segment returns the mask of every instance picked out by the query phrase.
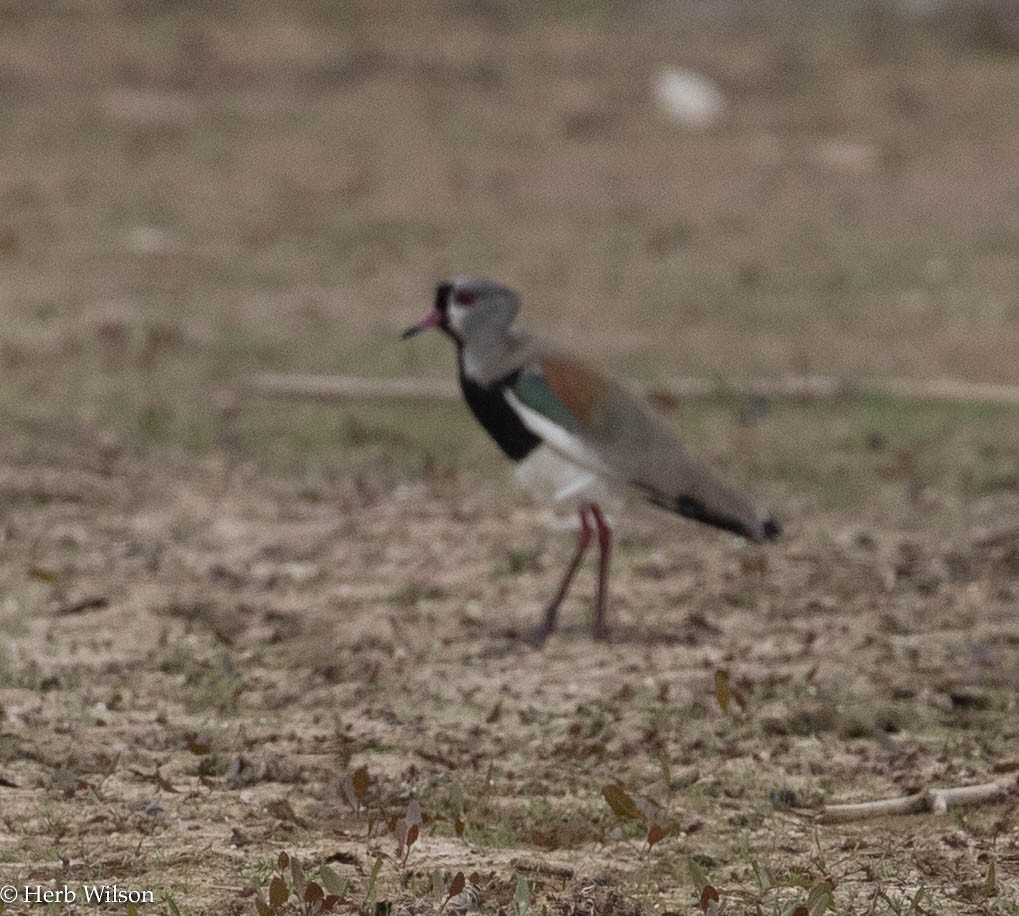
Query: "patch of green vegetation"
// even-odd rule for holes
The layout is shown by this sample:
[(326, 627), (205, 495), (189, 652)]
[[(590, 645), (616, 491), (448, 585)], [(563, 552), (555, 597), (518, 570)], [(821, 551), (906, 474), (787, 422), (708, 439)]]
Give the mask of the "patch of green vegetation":
[(40, 813), (47, 832), (50, 836), (60, 836), (65, 832), (71, 820), (70, 816), (64, 808), (51, 803), (43, 804), (43, 806)]
[(416, 583), (411, 583), (391, 593), (386, 600), (391, 604), (407, 607), (414, 606), (424, 600), (440, 600), (448, 595), (446, 590), (438, 586), (427, 586)]
[(477, 823), (469, 821), (465, 831), (465, 838), (469, 843), (482, 847), (496, 849), (507, 849), (519, 846), (520, 842), (516, 831), (510, 819), (504, 817), (495, 820)]
[[(435, 823), (435, 830), (461, 835), (469, 844), (493, 848), (530, 847), (541, 849), (570, 849), (604, 838), (610, 825), (609, 811), (600, 803), (587, 803), (579, 800), (551, 799), (522, 791), (512, 798), (494, 797), (480, 790), (480, 780), (455, 776), (438, 783), (422, 794), (421, 803), (424, 810), (442, 815)], [(632, 840), (642, 840), (647, 830), (640, 825), (620, 822), (625, 837)]]
[[(288, 404), (242, 393), (238, 374), (253, 368), (391, 377), (419, 375), (452, 364), (448, 343), (437, 336), (402, 346), (390, 327), (374, 327), (346, 339), (333, 333), (343, 320), (311, 310), (294, 318), (294, 327), (264, 329), (234, 315), (221, 321), (207, 340), (190, 347), (169, 343), (151, 358), (109, 351), (109, 342), (86, 339), (72, 362), (48, 374), (32, 362), (14, 372), (0, 397), (0, 422), (34, 437), (57, 435), (68, 424), (82, 424), (143, 448), (183, 447), (195, 452), (221, 451), (295, 474), (356, 475), (368, 481), (394, 475), (423, 478), (439, 487), (462, 471), (495, 466), (502, 459), (463, 405), (456, 400), (410, 404), (375, 401), (338, 404)], [(1016, 409), (987, 404), (922, 401), (875, 395), (848, 396), (841, 400), (761, 399), (753, 405), (721, 382), (718, 393), (705, 397), (679, 399), (669, 418), (692, 454), (712, 464), (737, 481), (779, 481), (790, 491), (811, 494), (822, 508), (845, 510), (887, 497), (888, 493), (931, 486), (973, 497), (1017, 487), (1019, 437)], [(649, 380), (663, 375), (659, 359), (642, 351), (621, 358), (629, 374)], [(525, 555), (508, 557), (506, 574), (526, 571), (532, 561)]]
[(234, 713), (243, 685), (243, 676), (235, 667), (229, 656), (224, 656), (217, 666), (194, 658), (182, 649), (167, 655), (158, 666), (164, 674), (183, 675), (185, 688), (184, 701), (187, 708), (192, 711), (215, 710), (221, 714)]
[(485, 443), (483, 434), (473, 428), (473, 422), (463, 406), (454, 402), (414, 407), (403, 405), (301, 405), (282, 408), (279, 403), (251, 402), (230, 421), (229, 438), (233, 448), (265, 464), (295, 470), (295, 460), (302, 471), (321, 473), (377, 473), (386, 467), (413, 476), (443, 475), (445, 469), (462, 468)]
[(854, 396), (842, 401), (799, 401), (789, 398), (769, 398), (763, 412), (748, 427), (740, 424), (741, 399), (732, 394), (680, 401), (672, 418), (678, 433), (694, 456), (723, 466), (732, 478), (782, 481), (790, 491), (813, 494), (823, 509), (843, 509), (868, 505), (894, 491), (905, 494), (928, 485), (946, 492), (961, 491), (966, 495), (1014, 486), (1019, 472), (1019, 410), (999, 405), (913, 400), (873, 395)]
[(542, 552), (540, 547), (530, 546), (523, 547), (509, 547), (502, 550), (490, 575), (494, 579), (510, 576), (517, 576), (524, 573), (532, 573), (540, 570), (539, 558)]
[[(26, 617), (13, 617), (7, 616), (2, 619), (2, 626), (5, 637), (9, 638), (24, 636), (29, 632), (28, 623)], [(1, 656), (0, 659), (0, 671), (3, 667), (3, 661)], [(27, 605), (22, 604), (20, 609)], [(0, 649), (0, 656), (2, 655), (2, 649)]]
[(31, 661), (20, 665), (12, 659), (2, 647), (0, 647), (0, 686), (26, 689), (36, 691), (41, 688), (43, 678), (37, 662)]
[(555, 15), (566, 18), (591, 19), (604, 20), (614, 16), (621, 11), (622, 5), (616, 0), (555, 0), (555, 2), (549, 5), (551, 12)]
[(237, 702), (243, 686), (243, 679), (240, 673), (233, 668), (232, 664), (225, 662), (222, 668), (210, 670), (195, 687), (190, 694), (187, 703), (188, 707), (193, 710), (214, 709), (222, 715), (236, 711)]

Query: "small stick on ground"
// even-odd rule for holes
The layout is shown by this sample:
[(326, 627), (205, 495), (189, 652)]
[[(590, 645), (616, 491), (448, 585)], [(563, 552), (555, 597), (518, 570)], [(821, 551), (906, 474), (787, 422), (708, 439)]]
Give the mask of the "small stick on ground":
[(56, 607), (53, 612), (55, 616), (67, 616), (79, 614), (91, 611), (105, 609), (109, 604), (109, 599), (104, 596), (91, 596), (78, 601), (62, 604)]
[(537, 874), (553, 878), (557, 878), (565, 880), (572, 880), (577, 872), (571, 867), (529, 857), (519, 857), (512, 860), (513, 867), (522, 872)]
[[(836, 400), (863, 395), (874, 395), (920, 401), (945, 401), (1019, 406), (1019, 386), (970, 383), (952, 379), (867, 378), (852, 380), (835, 377), (811, 376), (784, 376), (776, 378), (740, 380), (725, 385), (712, 378), (685, 377), (671, 378), (656, 386), (650, 393), (665, 403), (673, 398), (713, 396), (723, 391), (745, 396), (773, 396), (822, 400)], [(283, 374), (266, 371), (254, 371), (243, 374), (238, 380), (241, 393), (288, 400), (334, 403), (367, 400), (382, 400), (412, 403), (450, 400), (459, 397), (458, 387), (453, 379), (421, 377), (387, 378)]]
[(977, 785), (926, 790), (903, 797), (850, 804), (830, 805), (825, 807), (821, 814), (822, 822), (831, 823), (893, 815), (902, 815), (929, 812), (944, 814), (951, 808), (1000, 801), (1016, 786), (1015, 778)]
[(275, 373), (264, 371), (249, 372), (241, 378), (242, 389), (247, 393), (288, 400), (321, 402), (325, 404), (367, 400), (382, 400), (411, 402), (452, 400), (458, 396), (458, 389), (454, 380), (431, 378), (365, 378), (345, 376), (325, 376)]

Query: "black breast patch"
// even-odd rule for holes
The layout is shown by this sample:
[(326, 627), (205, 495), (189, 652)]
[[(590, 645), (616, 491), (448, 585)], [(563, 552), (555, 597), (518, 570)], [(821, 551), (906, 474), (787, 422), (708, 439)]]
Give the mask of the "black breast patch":
[(459, 376), (461, 388), (467, 403), (475, 417), (507, 456), (516, 462), (522, 460), (539, 445), (541, 440), (525, 426), (507, 401), (505, 389), (514, 384), (520, 372), (515, 372), (485, 387), (466, 376), (461, 365)]

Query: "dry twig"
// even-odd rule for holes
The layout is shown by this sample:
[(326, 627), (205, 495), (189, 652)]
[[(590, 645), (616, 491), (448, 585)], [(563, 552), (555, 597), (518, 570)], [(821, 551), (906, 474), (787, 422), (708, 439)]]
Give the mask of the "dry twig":
[[(846, 398), (862, 394), (880, 395), (916, 400), (942, 400), (1019, 406), (1019, 386), (971, 383), (948, 379), (919, 380), (909, 379), (863, 379), (854, 381), (825, 376), (785, 376), (773, 379), (757, 379), (731, 385), (707, 378), (673, 378), (652, 387), (655, 394), (676, 397), (705, 397), (728, 391), (736, 394), (818, 399)], [(246, 374), (241, 379), (241, 387), (246, 393), (284, 399), (339, 403), (355, 400), (438, 401), (456, 398), (459, 394), (454, 379), (426, 378), (406, 378), (388, 379), (341, 376), (292, 375), (259, 371)]]
[(416, 402), (449, 400), (459, 396), (455, 380), (431, 378), (401, 378), (393, 379), (286, 374), (259, 371), (246, 374), (241, 380), (243, 389), (249, 393), (288, 400), (313, 401), (324, 403), (341, 403), (353, 400), (383, 400)]
[(74, 615), (96, 610), (101, 610), (107, 608), (109, 604), (109, 599), (104, 596), (90, 596), (77, 601), (62, 604), (56, 607), (53, 612), (55, 616), (67, 616)]
[(822, 822), (831, 823), (885, 816), (932, 812), (936, 814), (943, 814), (956, 807), (1000, 801), (1016, 786), (1017, 779), (1012, 778), (979, 785), (928, 789), (907, 796), (857, 803), (825, 806), (821, 814)]

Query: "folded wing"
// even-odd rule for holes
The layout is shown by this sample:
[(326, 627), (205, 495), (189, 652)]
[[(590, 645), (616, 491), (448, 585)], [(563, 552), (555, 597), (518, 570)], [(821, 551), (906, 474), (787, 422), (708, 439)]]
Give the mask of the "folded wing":
[(623, 385), (600, 374), (573, 357), (543, 352), (524, 365), (507, 391), (507, 400), (525, 426), (556, 450), (583, 467), (636, 489), (653, 503), (678, 514), (758, 540), (777, 537), (780, 526), (744, 495), (687, 454), (668, 425)]

